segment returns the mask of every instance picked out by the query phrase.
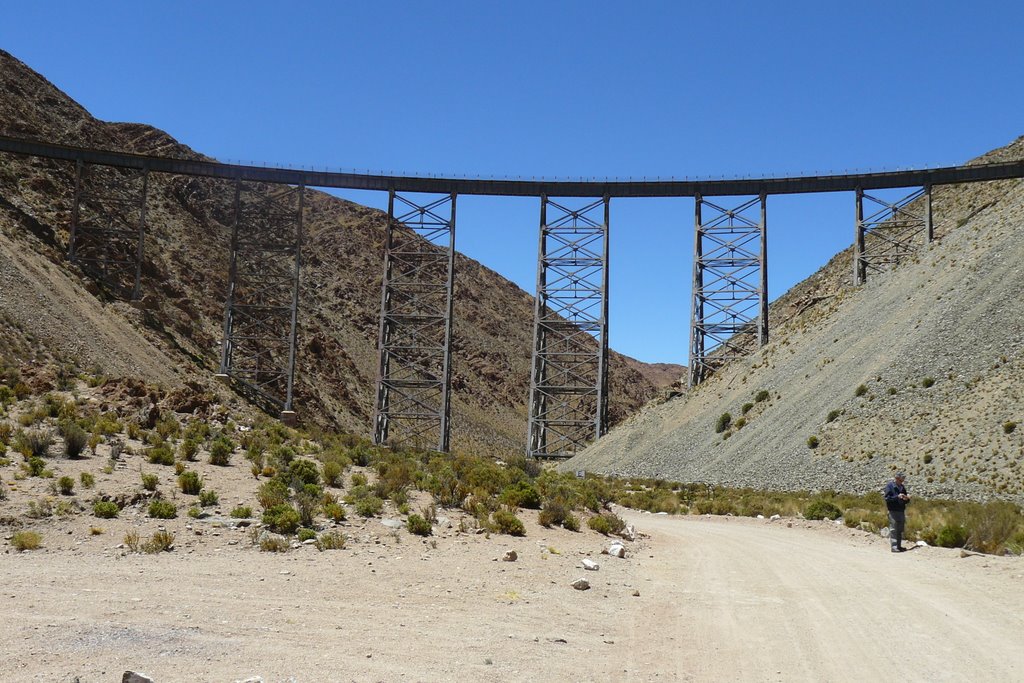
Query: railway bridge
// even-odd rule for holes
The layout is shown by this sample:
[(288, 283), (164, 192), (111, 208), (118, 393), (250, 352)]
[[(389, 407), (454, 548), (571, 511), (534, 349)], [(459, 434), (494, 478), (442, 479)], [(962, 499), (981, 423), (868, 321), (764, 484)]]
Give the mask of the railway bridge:
[[(931, 198), (935, 186), (1024, 177), (1024, 161), (868, 173), (723, 180), (605, 180), (481, 179), (348, 173), (233, 164), (133, 154), (0, 136), (0, 152), (66, 161), (76, 166), (68, 258), (128, 298), (139, 298), (145, 240), (148, 176), (153, 173), (223, 179), (234, 183), (234, 208), (219, 376), (278, 410), (285, 421), (295, 419), (293, 401), (305, 191), (307, 187), (386, 191), (388, 200), (378, 345), (379, 362), (373, 432), (376, 443), (408, 443), (447, 452), (451, 433), (451, 355), (457, 199), (459, 195), (528, 196), (539, 199), (539, 244), (526, 454), (536, 458), (567, 458), (607, 430), (609, 225), (613, 197), (691, 197), (695, 199), (693, 278), (689, 347), (689, 384), (695, 386), (727, 362), (769, 341), (767, 207), (771, 195), (832, 192), (854, 192), (854, 282), (861, 285), (873, 272), (889, 267), (934, 238)], [(899, 201), (886, 201), (872, 191), (902, 188), (908, 193)], [(270, 194), (253, 192), (255, 182), (279, 186)]]

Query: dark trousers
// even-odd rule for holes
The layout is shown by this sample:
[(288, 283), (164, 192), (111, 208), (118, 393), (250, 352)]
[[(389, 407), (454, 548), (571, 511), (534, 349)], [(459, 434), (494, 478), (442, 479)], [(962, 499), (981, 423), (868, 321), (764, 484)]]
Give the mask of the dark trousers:
[(889, 537), (892, 547), (900, 547), (902, 543), (906, 517), (904, 511), (889, 510), (888, 513), (890, 533)]

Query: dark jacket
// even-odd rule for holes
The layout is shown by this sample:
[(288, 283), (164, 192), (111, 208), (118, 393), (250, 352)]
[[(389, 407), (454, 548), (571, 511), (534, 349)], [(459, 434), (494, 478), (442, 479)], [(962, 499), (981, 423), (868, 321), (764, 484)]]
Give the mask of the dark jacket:
[(907, 493), (905, 486), (898, 484), (894, 479), (886, 485), (884, 492), (884, 497), (888, 511), (902, 511), (906, 508), (908, 501), (899, 498), (899, 495)]

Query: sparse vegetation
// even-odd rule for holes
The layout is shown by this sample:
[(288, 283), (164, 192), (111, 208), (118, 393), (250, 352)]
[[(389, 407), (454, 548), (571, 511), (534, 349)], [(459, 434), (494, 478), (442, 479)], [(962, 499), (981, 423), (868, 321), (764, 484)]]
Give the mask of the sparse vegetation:
[(199, 495), (203, 485), (202, 479), (198, 473), (194, 471), (188, 470), (181, 473), (178, 477), (178, 481), (179, 487), (184, 494), (193, 495)]
[(247, 506), (236, 506), (230, 513), (230, 517), (238, 519), (250, 519), (253, 515), (251, 508)]
[(116, 503), (112, 501), (97, 501), (93, 506), (93, 513), (96, 517), (108, 519), (118, 517), (120, 509)]
[(159, 519), (172, 519), (177, 517), (177, 512), (176, 507), (172, 502), (160, 499), (157, 499), (150, 502), (148, 509), (148, 513), (149, 517)]
[(854, 393), (856, 397), (862, 397), (868, 393), (868, 388), (865, 384), (861, 384), (856, 388)]
[(842, 515), (842, 510), (830, 501), (818, 499), (811, 502), (804, 510), (804, 518), (814, 520), (828, 519), (833, 520), (839, 519)]
[(219, 497), (216, 491), (203, 488), (199, 494), (199, 502), (202, 507), (209, 507), (217, 505), (219, 501)]
[[(513, 513), (507, 510), (497, 510), (492, 513), (491, 520), (491, 528), (498, 533), (514, 536), (525, 536), (525, 528), (521, 520)], [(578, 530), (578, 521), (577, 528), (571, 530)], [(562, 524), (565, 525), (565, 520)]]
[(88, 489), (94, 488), (95, 484), (95, 478), (93, 474), (86, 472), (82, 472), (79, 476), (80, 482), (83, 488)]
[(806, 444), (809, 449), (817, 449), (820, 444), (819, 437), (812, 435), (807, 438)]
[(430, 536), (432, 533), (432, 527), (429, 521), (419, 514), (414, 513), (408, 516), (406, 527), (410, 534), (422, 536)]
[(1004, 434), (1010, 434), (1014, 432), (1017, 426), (1017, 423), (1013, 421), (1004, 422), (1002, 427)]
[(210, 464), (218, 466), (226, 466), (230, 465), (230, 458), (234, 448), (234, 444), (225, 436), (221, 436), (214, 440), (210, 448), (209, 460)]
[(727, 430), (730, 426), (732, 418), (731, 414), (729, 412), (725, 412), (719, 416), (716, 422), (715, 429), (716, 433), (721, 433)]
[(346, 537), (339, 531), (335, 530), (322, 533), (317, 539), (316, 546), (319, 551), (331, 550), (337, 550), (344, 549), (346, 544)]
[(142, 473), (141, 475), (142, 485), (145, 490), (150, 491), (156, 491), (159, 481), (158, 475), (150, 473)]
[(842, 411), (838, 409), (833, 409), (827, 414), (826, 419), (826, 423), (830, 423), (836, 420), (842, 413)]
[(928, 388), (932, 387), (935, 383), (935, 378), (929, 376), (922, 379), (921, 384), (922, 388)]
[(606, 536), (621, 533), (625, 527), (625, 521), (613, 513), (603, 513), (592, 517), (588, 521), (588, 526), (593, 530)]
[(14, 533), (11, 538), (11, 544), (17, 551), (27, 551), (39, 549), (42, 545), (42, 537), (38, 532), (21, 530)]
[(73, 478), (69, 476), (61, 476), (57, 482), (58, 490), (62, 495), (69, 496), (73, 494), (74, 487), (75, 483)]
[(770, 394), (767, 390), (763, 389), (758, 391), (755, 395), (754, 399), (756, 403), (764, 402), (770, 398)]

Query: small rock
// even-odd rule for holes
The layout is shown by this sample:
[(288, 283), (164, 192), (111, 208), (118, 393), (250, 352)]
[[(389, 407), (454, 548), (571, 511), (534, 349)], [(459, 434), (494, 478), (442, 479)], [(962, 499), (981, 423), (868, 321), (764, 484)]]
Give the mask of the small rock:
[(380, 521), (383, 525), (389, 528), (396, 529), (402, 529), (405, 525), (399, 520), (387, 518)]
[(640, 592), (639, 590), (635, 590), (632, 592), (632, 596), (634, 597), (638, 597), (640, 596)]
[(248, 678), (236, 681), (235, 683), (264, 683), (264, 679), (259, 676), (253, 676)]
[(155, 683), (153, 679), (147, 675), (143, 673), (131, 671), (125, 671), (122, 677), (122, 683)]
[(928, 546), (927, 542), (923, 540), (920, 540), (915, 543), (916, 547), (928, 547)]
[(976, 553), (972, 553), (965, 550), (961, 549), (959, 556), (962, 558), (971, 557), (976, 555)]
[(595, 571), (599, 570), (599, 565), (592, 560), (588, 559), (583, 559), (581, 562), (584, 569), (590, 571)]
[(626, 553), (625, 547), (621, 544), (617, 543), (613, 543), (606, 551), (609, 555), (620, 558), (624, 558)]
[(318, 539), (312, 538), (311, 539), (307, 539), (302, 542), (303, 545), (312, 545), (316, 543)]
[(765, 519), (764, 515), (759, 514), (755, 517), (758, 519), (762, 519), (761, 520)]
[(620, 534), (621, 537), (629, 541), (635, 541), (636, 535), (636, 531), (633, 525), (627, 525)]
[(502, 558), (502, 561), (507, 562), (513, 562), (517, 561), (518, 557), (516, 550), (510, 550), (505, 552)]
[(781, 518), (781, 515), (777, 514), (773, 514), (772, 516), (771, 514), (770, 520), (777, 520)]
[(589, 581), (583, 578), (579, 578), (571, 584), (574, 589), (582, 591), (589, 590), (591, 586), (590, 585)]

